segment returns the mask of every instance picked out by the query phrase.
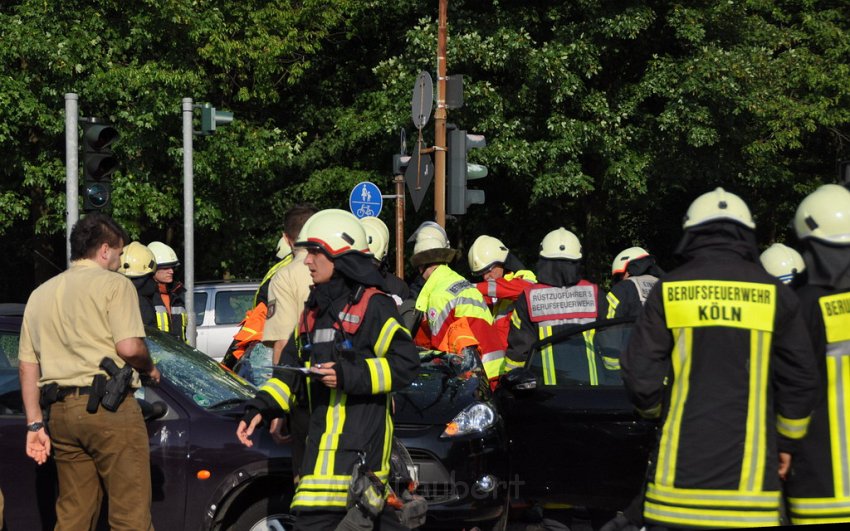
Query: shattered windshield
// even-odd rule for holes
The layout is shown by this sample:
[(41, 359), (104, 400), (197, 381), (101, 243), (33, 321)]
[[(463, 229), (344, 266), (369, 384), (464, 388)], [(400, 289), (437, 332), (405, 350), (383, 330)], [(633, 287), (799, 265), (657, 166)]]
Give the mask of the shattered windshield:
[(256, 392), (256, 388), (248, 382), (221, 368), (217, 362), (201, 352), (178, 340), (157, 330), (146, 328), (148, 336), (145, 340), (152, 358), (164, 377), (198, 405), (207, 409), (216, 409), (236, 405), (252, 398)]

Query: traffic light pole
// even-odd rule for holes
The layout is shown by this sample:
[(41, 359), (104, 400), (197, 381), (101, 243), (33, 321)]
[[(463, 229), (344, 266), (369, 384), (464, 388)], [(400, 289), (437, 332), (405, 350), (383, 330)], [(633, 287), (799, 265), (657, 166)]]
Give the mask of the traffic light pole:
[(448, 0), (439, 0), (439, 18), (437, 64), (437, 104), (435, 114), (435, 211), (436, 222), (445, 229), (446, 219), (445, 193), (446, 179), (446, 122), (447, 118), (446, 105), (446, 51), (447, 29), (447, 8)]
[(66, 157), (66, 266), (70, 267), (71, 246), (70, 242), (71, 230), (79, 218), (79, 165), (78, 152), (79, 144), (78, 121), (78, 95), (74, 93), (65, 93), (65, 135)]
[(186, 291), (185, 304), (187, 315), (186, 337), (188, 342), (192, 347), (196, 347), (196, 316), (194, 306), (194, 215), (193, 196), (193, 128), (192, 124), (193, 114), (193, 98), (182, 98), (183, 138), (183, 164), (184, 186), (183, 194), (184, 212), (184, 283)]

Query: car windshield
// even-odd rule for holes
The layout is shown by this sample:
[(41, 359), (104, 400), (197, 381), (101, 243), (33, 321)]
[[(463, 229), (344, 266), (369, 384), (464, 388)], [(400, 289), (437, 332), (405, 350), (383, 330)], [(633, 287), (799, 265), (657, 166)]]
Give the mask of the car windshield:
[(252, 398), (256, 392), (256, 387), (220, 367), (218, 363), (201, 352), (178, 340), (157, 330), (148, 328), (146, 342), (151, 355), (157, 366), (164, 377), (198, 405), (208, 409), (214, 409), (229, 405), (237, 404)]
[(476, 360), (472, 355), (464, 354), (456, 354), (434, 350), (422, 350), (420, 353), (420, 377), (433, 373), (449, 374), (452, 376), (458, 376), (465, 379), (469, 377), (469, 372), (475, 369), (476, 365)]

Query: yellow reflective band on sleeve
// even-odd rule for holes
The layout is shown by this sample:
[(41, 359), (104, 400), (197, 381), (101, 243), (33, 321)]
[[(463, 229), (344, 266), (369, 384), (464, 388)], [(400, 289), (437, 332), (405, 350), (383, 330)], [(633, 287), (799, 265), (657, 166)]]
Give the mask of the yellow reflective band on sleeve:
[(488, 379), (498, 378), (503, 373), (505, 356), (504, 355), (504, 351), (495, 351), (490, 353), (483, 355), (481, 359), (483, 365)]
[(388, 478), (389, 474), (391, 451), (392, 453), (392, 442), (394, 430), (394, 425), (391, 417), (392, 407), (392, 397), (388, 394), (387, 396), (385, 418), (385, 428), (381, 466), (381, 470), (377, 474), (379, 478), (384, 481)]
[(292, 396), (291, 391), (288, 385), (282, 381), (276, 378), (272, 378), (264, 383), (259, 389), (259, 391), (265, 392), (270, 395), (281, 408), (284, 411), (289, 412), (292, 401)]
[(850, 293), (842, 293), (835, 295), (820, 297), (819, 302), (825, 326), (827, 339), (827, 343), (833, 343), (850, 340)]
[(607, 318), (611, 319), (615, 316), (617, 308), (620, 302), (619, 300), (613, 293), (609, 292), (606, 297), (609, 305), (607, 314)]
[(525, 362), (516, 361), (506, 356), (504, 364), (504, 371), (507, 372), (523, 366)]
[(659, 445), (659, 453), (655, 476), (655, 483), (662, 486), (674, 486), (680, 431), (683, 415), (689, 392), (689, 382), (691, 367), (692, 337), (692, 328), (674, 329), (675, 346), (671, 357), (674, 371), (674, 380), (671, 391), (670, 408), (662, 429), (662, 433)]
[(662, 291), (667, 326), (671, 329), (693, 327), (720, 326), (773, 332), (776, 301), (776, 286), (767, 284), (713, 280), (711, 281), (695, 281), (665, 282)]
[(615, 358), (604, 356), (602, 358), (605, 368), (613, 371), (620, 370), (620, 363), (618, 358)]
[(768, 419), (765, 418), (767, 406), (769, 360), (772, 334), (757, 330), (752, 330), (750, 334), (749, 381), (747, 419), (743, 458), (739, 488), (743, 492), (759, 492), (763, 489), (764, 469), (766, 456), (767, 440), (766, 428)]
[(386, 393), (390, 391), (392, 387), (392, 377), (388, 360), (382, 357), (380, 358), (369, 358), (365, 360), (370, 373), (371, 393), (376, 394)]
[(810, 416), (799, 419), (790, 419), (777, 414), (777, 420), (776, 425), (778, 433), (790, 439), (801, 439), (806, 435), (811, 418)]
[(652, 407), (645, 409), (637, 409), (638, 414), (643, 418), (648, 419), (656, 419), (660, 417), (661, 411), (661, 405), (660, 403)]
[(385, 356), (389, 349), (393, 337), (397, 332), (402, 331), (410, 337), (409, 331), (404, 327), (394, 318), (388, 318), (382, 328), (374, 346), (374, 353), (379, 357)]
[(511, 323), (514, 328), (519, 329), (521, 328), (521, 319), (518, 314), (517, 312), (513, 312), (511, 316)]

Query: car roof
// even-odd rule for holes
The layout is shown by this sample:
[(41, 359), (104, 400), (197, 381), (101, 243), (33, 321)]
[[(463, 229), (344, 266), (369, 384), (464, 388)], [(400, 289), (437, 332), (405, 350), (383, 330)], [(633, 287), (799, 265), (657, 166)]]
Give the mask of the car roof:
[(260, 280), (245, 279), (240, 280), (223, 280), (201, 281), (195, 283), (195, 289), (208, 288), (220, 288), (224, 289), (231, 288), (252, 287), (256, 287), (260, 284)]
[(19, 303), (0, 303), (0, 316), (23, 316), (25, 304)]

